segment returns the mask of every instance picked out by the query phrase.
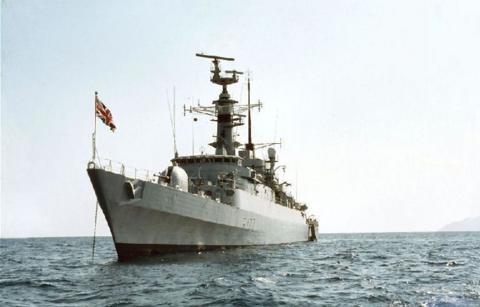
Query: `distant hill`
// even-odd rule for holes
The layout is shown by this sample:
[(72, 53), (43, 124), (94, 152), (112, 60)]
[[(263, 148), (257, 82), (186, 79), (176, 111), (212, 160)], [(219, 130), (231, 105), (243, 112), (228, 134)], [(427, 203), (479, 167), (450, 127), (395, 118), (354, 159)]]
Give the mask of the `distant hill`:
[(480, 215), (479, 217), (471, 218), (463, 219), (465, 220), (455, 222), (448, 224), (440, 229), (440, 231), (480, 231)]

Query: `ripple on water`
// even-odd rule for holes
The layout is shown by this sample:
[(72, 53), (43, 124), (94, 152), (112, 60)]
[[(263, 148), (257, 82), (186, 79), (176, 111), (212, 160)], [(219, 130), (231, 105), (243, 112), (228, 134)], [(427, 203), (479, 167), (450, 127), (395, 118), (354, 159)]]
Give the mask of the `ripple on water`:
[(111, 238), (98, 238), (95, 264), (91, 263), (91, 240), (87, 238), (62, 238), (2, 240), (0, 286), (0, 305), (45, 305), (58, 304), (92, 306), (127, 305), (146, 306), (158, 304), (196, 306), (277, 306), (346, 305), (375, 306), (480, 306), (480, 234), (445, 233), (441, 235), (424, 233), (420, 234), (347, 234), (323, 235), (316, 243), (247, 248), (197, 254), (183, 254), (143, 259), (132, 263), (117, 263)]

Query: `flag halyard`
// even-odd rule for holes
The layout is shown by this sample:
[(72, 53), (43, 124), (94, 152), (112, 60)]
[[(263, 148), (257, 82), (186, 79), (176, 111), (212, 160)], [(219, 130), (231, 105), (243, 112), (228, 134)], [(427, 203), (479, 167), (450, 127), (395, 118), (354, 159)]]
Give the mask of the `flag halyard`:
[(116, 128), (116, 126), (113, 121), (113, 117), (110, 110), (103, 103), (98, 97), (95, 97), (96, 112), (96, 116), (101, 119), (104, 124), (108, 126), (109, 126), (111, 131), (114, 132)]

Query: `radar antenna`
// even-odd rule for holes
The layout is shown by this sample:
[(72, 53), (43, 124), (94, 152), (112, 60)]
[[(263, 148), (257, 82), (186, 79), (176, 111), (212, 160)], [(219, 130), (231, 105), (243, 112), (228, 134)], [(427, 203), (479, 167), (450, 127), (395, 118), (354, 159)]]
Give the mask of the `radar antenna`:
[(234, 70), (224, 72), (228, 74), (232, 74), (232, 76), (221, 76), (221, 70), (219, 66), (220, 60), (230, 61), (234, 61), (234, 58), (220, 56), (212, 55), (208, 55), (201, 53), (197, 53), (196, 56), (206, 58), (212, 59), (213, 67), (211, 71), (212, 75), (210, 80), (211, 82), (222, 86), (223, 88), (222, 94), (228, 94), (227, 89), (227, 85), (233, 84), (238, 82), (238, 75), (244, 73)]

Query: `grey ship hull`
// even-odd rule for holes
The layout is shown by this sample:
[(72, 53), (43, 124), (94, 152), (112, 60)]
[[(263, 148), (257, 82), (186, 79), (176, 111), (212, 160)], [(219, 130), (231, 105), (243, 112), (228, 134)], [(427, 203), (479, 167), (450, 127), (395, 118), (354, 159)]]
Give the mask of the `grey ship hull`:
[[(300, 212), (268, 201), (239, 190), (235, 191), (234, 201), (230, 206), (211, 199), (162, 185), (145, 181), (135, 180), (106, 170), (93, 168), (87, 170), (102, 210), (107, 220), (115, 245), (119, 261), (126, 261), (141, 256), (180, 252), (209, 250), (243, 246), (275, 244), (308, 241), (311, 234), (305, 219)], [(129, 183), (135, 184), (134, 196), (127, 188)]]

